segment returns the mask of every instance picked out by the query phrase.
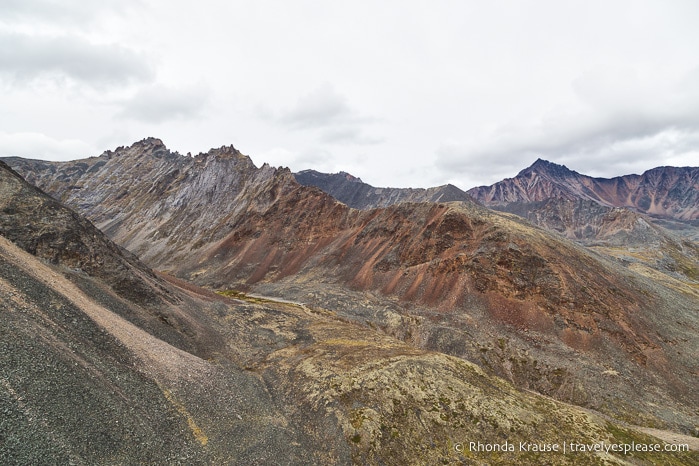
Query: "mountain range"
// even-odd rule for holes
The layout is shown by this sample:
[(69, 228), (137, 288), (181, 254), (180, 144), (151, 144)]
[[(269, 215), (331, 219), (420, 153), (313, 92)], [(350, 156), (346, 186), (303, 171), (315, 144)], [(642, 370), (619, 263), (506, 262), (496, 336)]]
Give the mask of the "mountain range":
[(538, 159), (533, 165), (523, 170), (515, 177), (487, 186), (470, 189), (468, 193), (485, 204), (490, 206), (507, 204), (515, 202), (537, 202), (552, 198), (561, 198), (571, 200), (588, 199), (608, 207), (628, 207), (642, 213), (662, 218), (690, 221), (699, 219), (699, 167), (660, 167), (649, 170), (640, 175), (627, 175), (609, 179), (588, 177), (571, 170), (564, 166)]
[(348, 206), (359, 209), (368, 209), (380, 207), (386, 207), (394, 204), (406, 202), (448, 202), (459, 201), (468, 203), (473, 201), (469, 194), (450, 184), (426, 189), (416, 188), (376, 188), (345, 172), (341, 172), (334, 174), (327, 174), (311, 170), (305, 170), (294, 174), (295, 179), (300, 185), (317, 187)]
[[(110, 414), (115, 424), (126, 405), (158, 406), (184, 451), (170, 451), (199, 461), (260, 462), (270, 451), (284, 451), (292, 463), (330, 463), (409, 464), (479, 460), (448, 447), (461, 439), (565, 438), (596, 439), (644, 438), (619, 422), (697, 434), (698, 291), (688, 272), (662, 280), (599, 251), (534, 226), (515, 215), (487, 209), (453, 186), (421, 190), (376, 190), (345, 174), (338, 176), (256, 166), (231, 145), (189, 158), (168, 150), (160, 140), (151, 138), (92, 158), (65, 163), (5, 158), (16, 172), (2, 166), (3, 216), (0, 223), (7, 273), (24, 273), (7, 293), (5, 327), (26, 336), (54, 332), (46, 343), (25, 336), (30, 348), (3, 375), (5, 399), (23, 436), (29, 436), (31, 412), (48, 412), (55, 403), (19, 400), (17, 368), (30, 359), (40, 373), (39, 350), (61, 358), (63, 346), (80, 348), (101, 372), (137, 371), (151, 392), (129, 398)], [(36, 302), (33, 293), (20, 290), (20, 282), (37, 283), (78, 309), (72, 311), (110, 338), (125, 338), (94, 315), (118, 315), (147, 334), (158, 357), (191, 360), (194, 374), (165, 377), (146, 349), (121, 342), (143, 365), (110, 360), (75, 328), (57, 334), (54, 313), (44, 319), (36, 306), (26, 312), (32, 323), (14, 318), (18, 308), (8, 298)], [(70, 440), (73, 430), (51, 424), (47, 414), (40, 434), (53, 442), (55, 455), (73, 455), (89, 463), (89, 455), (129, 455), (107, 442), (80, 451)], [(296, 181), (304, 176), (337, 187), (362, 210), (350, 207), (317, 188)], [(244, 416), (240, 404), (223, 414), (213, 407), (241, 392), (251, 404)], [(675, 222), (693, 221), (690, 202), (664, 210)], [(157, 449), (154, 423), (135, 414), (130, 418)], [(611, 421), (515, 388), (533, 391), (613, 417)], [(611, 207), (592, 199), (564, 198), (586, 210)], [(105, 374), (93, 392), (107, 398), (115, 382)], [(489, 456), (490, 462), (530, 464), (519, 455)], [(31, 448), (0, 448), (4, 455), (32, 455), (40, 441)], [(693, 457), (666, 456), (666, 460), (691, 463)], [(692, 254), (682, 251), (680, 262), (692, 265)], [(47, 390), (41, 376), (35, 377), (36, 391)], [(565, 463), (574, 459), (545, 457), (549, 461)], [(49, 273), (61, 287), (41, 278)], [(81, 384), (85, 377), (68, 371)], [(60, 388), (42, 392), (64, 395)], [(359, 186), (354, 195), (346, 183)]]
[(476, 202), (496, 210), (513, 213), (536, 225), (582, 244), (630, 265), (652, 269), (651, 275), (661, 274), (663, 279), (695, 282), (699, 277), (699, 215), (697, 211), (699, 186), (699, 168), (659, 167), (639, 175), (631, 175), (607, 179), (585, 176), (559, 165), (540, 159), (516, 176), (488, 186), (477, 187), (465, 192), (451, 185), (427, 189), (375, 188), (346, 173), (324, 174), (309, 170), (294, 174), (301, 184), (318, 187), (349, 206), (366, 209), (403, 202), (436, 202), (440, 199), (467, 202)]
[(537, 210), (537, 203), (554, 200), (575, 201), (589, 201), (606, 208), (624, 208), (647, 215), (660, 225), (693, 235), (699, 225), (699, 167), (658, 167), (647, 171), (640, 175), (628, 175), (611, 178), (596, 178), (580, 174), (564, 166), (538, 159), (533, 165), (521, 171), (517, 176), (503, 180), (490, 186), (483, 186), (470, 189), (468, 193), (487, 206), (526, 215)]

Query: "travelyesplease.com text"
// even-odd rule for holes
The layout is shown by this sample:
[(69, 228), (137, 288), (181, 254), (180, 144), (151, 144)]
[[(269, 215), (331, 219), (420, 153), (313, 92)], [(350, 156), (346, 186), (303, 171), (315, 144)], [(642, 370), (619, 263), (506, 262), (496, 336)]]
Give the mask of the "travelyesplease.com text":
[(567, 454), (572, 453), (612, 453), (629, 454), (637, 452), (689, 452), (689, 444), (635, 443), (608, 443), (604, 442), (590, 443), (566, 442), (560, 443), (532, 442), (518, 442), (514, 443), (506, 441), (502, 443), (467, 442), (467, 444), (457, 443), (454, 447), (457, 452), (463, 452), (467, 450), (471, 452), (547, 452)]

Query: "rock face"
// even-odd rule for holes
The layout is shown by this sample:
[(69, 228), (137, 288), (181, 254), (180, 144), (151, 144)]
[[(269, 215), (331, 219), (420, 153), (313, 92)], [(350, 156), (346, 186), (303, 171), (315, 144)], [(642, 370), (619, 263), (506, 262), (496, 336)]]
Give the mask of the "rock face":
[(532, 166), (522, 171), (514, 178), (504, 180), (491, 186), (474, 188), (469, 193), (491, 208), (516, 214), (539, 226), (626, 262), (648, 266), (658, 273), (693, 284), (699, 279), (699, 269), (695, 266), (699, 261), (699, 168), (658, 167), (639, 175), (630, 175), (610, 179), (592, 178), (570, 170), (563, 166), (538, 159)]
[(564, 166), (539, 159), (530, 167), (521, 171), (515, 178), (507, 179), (490, 186), (484, 186), (471, 189), (467, 192), (478, 200), (489, 206), (506, 205), (512, 203), (538, 202), (553, 198), (561, 198), (569, 200), (591, 200), (601, 205), (611, 207), (625, 207), (656, 217), (687, 221), (699, 219), (699, 167), (660, 167), (649, 170), (640, 175), (628, 175), (609, 179), (589, 177), (570, 170)]
[[(571, 457), (550, 452), (520, 452), (518, 442), (579, 443), (655, 443), (659, 440), (575, 407), (520, 390), (464, 360), (413, 347), (379, 331), (350, 322), (325, 309), (238, 295), (233, 300), (155, 273), (110, 242), (86, 220), (24, 182), (18, 175), (0, 164), (0, 336), (0, 462), (8, 464), (272, 464), (338, 464), (527, 464), (622, 463), (624, 456), (589, 453)], [(649, 463), (696, 464), (695, 453), (639, 453), (633, 458)], [(502, 443), (505, 439), (518, 448), (514, 451), (471, 452), (467, 442)], [(115, 285), (126, 275), (137, 288), (150, 291), (158, 300), (145, 293), (124, 296)], [(118, 277), (98, 269), (100, 264), (121, 266)]]
[(433, 350), (468, 359), (522, 387), (638, 422), (655, 423), (691, 432), (699, 420), (693, 408), (699, 404), (694, 386), (699, 369), (695, 356), (699, 343), (696, 288), (676, 280), (659, 283), (633, 267), (609, 260), (562, 237), (545, 232), (511, 215), (494, 212), (472, 203), (403, 203), (372, 210), (354, 210), (315, 188), (300, 186), (288, 170), (253, 166), (249, 159), (229, 146), (190, 158), (169, 152), (159, 140), (151, 139), (90, 159), (63, 164), (13, 159), (13, 166), (47, 192), (83, 212), (113, 239), (139, 256), (150, 266), (212, 288), (266, 291), (338, 313), (345, 319), (376, 328), (417, 348)]
[(105, 235), (84, 218), (71, 211), (52, 198), (38, 195), (35, 188), (27, 183), (0, 160), (0, 167), (3, 171), (3, 181), (1, 186), (0, 199), (3, 215), (0, 219), (0, 234), (19, 245), (28, 252), (52, 263), (58, 263), (100, 278), (111, 285), (114, 290), (122, 296), (141, 303), (147, 302), (158, 303), (162, 301), (161, 294), (157, 292), (155, 287), (144, 287), (144, 278), (153, 279), (153, 273), (137, 260), (135, 256), (107, 239)]
[(362, 182), (362, 180), (344, 172), (333, 174), (327, 174), (311, 170), (306, 170), (293, 174), (299, 184), (306, 186), (314, 186), (329, 194), (336, 199), (351, 207), (359, 209), (370, 209), (380, 207), (384, 207), (403, 202), (447, 202), (458, 201), (472, 203), (472, 198), (466, 193), (455, 186), (449, 184), (442, 186), (425, 189), (403, 188), (377, 188)]
[[(607, 239), (608, 231), (598, 229), (599, 223), (608, 223), (609, 216), (619, 219), (619, 211), (613, 209), (626, 208), (633, 212), (648, 215), (652, 223), (671, 230), (695, 242), (699, 241), (698, 225), (699, 227), (699, 167), (658, 167), (639, 175), (630, 175), (606, 179), (586, 176), (559, 165), (539, 159), (531, 166), (521, 171), (517, 176), (491, 185), (474, 188), (467, 192), (473, 197), (491, 208), (518, 214), (545, 228), (561, 232), (571, 239), (602, 241)], [(633, 221), (626, 221), (626, 232), (631, 239), (635, 234)], [(552, 224), (550, 214), (552, 209), (560, 212), (558, 225)], [(624, 214), (630, 220), (632, 215)]]
[(277, 170), (266, 165), (258, 170), (249, 158), (241, 154), (231, 146), (215, 149), (195, 157), (189, 157), (170, 152), (159, 139), (150, 138), (128, 147), (108, 152), (96, 158), (62, 164), (46, 163), (14, 159), (10, 161), (28, 180), (56, 198), (78, 209), (114, 240), (148, 262), (162, 268), (164, 263), (175, 263), (190, 255), (190, 248), (219, 239), (230, 225), (248, 211), (263, 211), (287, 190), (297, 188), (289, 170)]

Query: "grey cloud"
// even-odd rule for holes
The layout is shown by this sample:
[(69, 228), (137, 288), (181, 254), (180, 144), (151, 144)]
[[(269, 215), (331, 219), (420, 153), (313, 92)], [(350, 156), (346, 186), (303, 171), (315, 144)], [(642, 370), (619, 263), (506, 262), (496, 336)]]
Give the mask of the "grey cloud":
[(326, 83), (298, 100), (294, 106), (282, 114), (278, 121), (289, 128), (296, 130), (318, 130), (318, 142), (326, 144), (334, 144), (371, 145), (383, 142), (382, 138), (370, 136), (365, 133), (365, 126), (373, 122), (373, 119), (360, 116), (349, 105), (346, 98), (335, 90), (331, 85)]
[(19, 156), (23, 157), (50, 160), (68, 160), (82, 158), (94, 155), (97, 151), (93, 146), (84, 141), (77, 139), (57, 139), (42, 133), (34, 132), (24, 132), (14, 133), (0, 132), (0, 155), (5, 156)]
[(344, 144), (367, 145), (379, 144), (383, 142), (383, 138), (372, 137), (364, 134), (360, 128), (356, 126), (346, 126), (326, 129), (321, 132), (320, 139), (321, 142), (333, 144)]
[(576, 170), (601, 176), (617, 167), (621, 170), (661, 163), (665, 160), (677, 159), (695, 149), (693, 144), (699, 131), (699, 95), (692, 86), (665, 84), (663, 88), (653, 88), (630, 79), (625, 88), (618, 82), (621, 77), (596, 76), (587, 76), (574, 83), (574, 88), (583, 105), (576, 113), (560, 114), (550, 113), (529, 124), (525, 122), (503, 126), (479, 141), (443, 143), (437, 150), (437, 167), (445, 173), (472, 173), (475, 167), (484, 174), (492, 172), (512, 177), (520, 169), (539, 157), (562, 163)]
[(484, 154), (485, 148), (480, 150), (469, 145), (453, 142), (447, 142), (440, 145), (436, 151), (435, 167), (441, 173), (440, 178), (448, 177), (452, 179), (456, 177), (464, 179), (464, 181), (456, 184), (463, 187), (470, 188), (470, 184), (474, 179), (488, 180), (487, 183), (491, 183), (507, 177), (511, 177), (527, 164), (535, 160), (528, 154), (519, 154), (515, 156), (508, 152), (497, 154)]
[(331, 169), (334, 168), (334, 160), (331, 153), (324, 149), (314, 147), (312, 148), (308, 148), (295, 155), (293, 162), (296, 166), (307, 168), (308, 167), (321, 167), (315, 170)]
[(171, 120), (196, 118), (200, 116), (208, 103), (209, 99), (209, 89), (202, 85), (178, 89), (157, 85), (142, 88), (129, 100), (125, 103), (123, 108), (116, 116), (151, 123), (160, 123)]
[(0, 33), (0, 76), (16, 85), (22, 84), (38, 79), (61, 80), (68, 79), (88, 84), (94, 87), (100, 87), (114, 85), (124, 85), (130, 82), (148, 80), (152, 74), (152, 69), (141, 56), (132, 50), (116, 44), (94, 44), (80, 38), (71, 36), (51, 37)]
[(311, 128), (324, 127), (333, 124), (351, 119), (352, 113), (346, 101), (345, 97), (337, 93), (330, 85), (326, 84), (299, 99), (294, 107), (284, 113), (280, 119), (282, 123), (293, 128)]
[(97, 2), (87, 2), (79, 0), (2, 0), (2, 16), (0, 22), (23, 20), (34, 21), (46, 21), (53, 24), (58, 23), (74, 25), (85, 25), (85, 21), (92, 21), (97, 17), (103, 14), (111, 15), (124, 13), (129, 9), (139, 6), (142, 2), (135, 0), (128, 3), (118, 0), (104, 0)]

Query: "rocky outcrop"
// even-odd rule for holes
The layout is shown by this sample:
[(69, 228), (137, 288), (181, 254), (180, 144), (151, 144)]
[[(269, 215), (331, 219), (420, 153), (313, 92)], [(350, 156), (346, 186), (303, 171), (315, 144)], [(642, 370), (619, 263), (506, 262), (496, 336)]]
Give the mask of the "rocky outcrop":
[(370, 209), (380, 207), (384, 207), (403, 202), (449, 202), (456, 201), (472, 203), (473, 199), (465, 192), (450, 184), (426, 189), (414, 188), (377, 188), (362, 182), (362, 180), (344, 172), (333, 174), (328, 174), (310, 170), (305, 170), (294, 174), (296, 181), (305, 186), (314, 186), (329, 194), (336, 199), (351, 207), (359, 209)]

